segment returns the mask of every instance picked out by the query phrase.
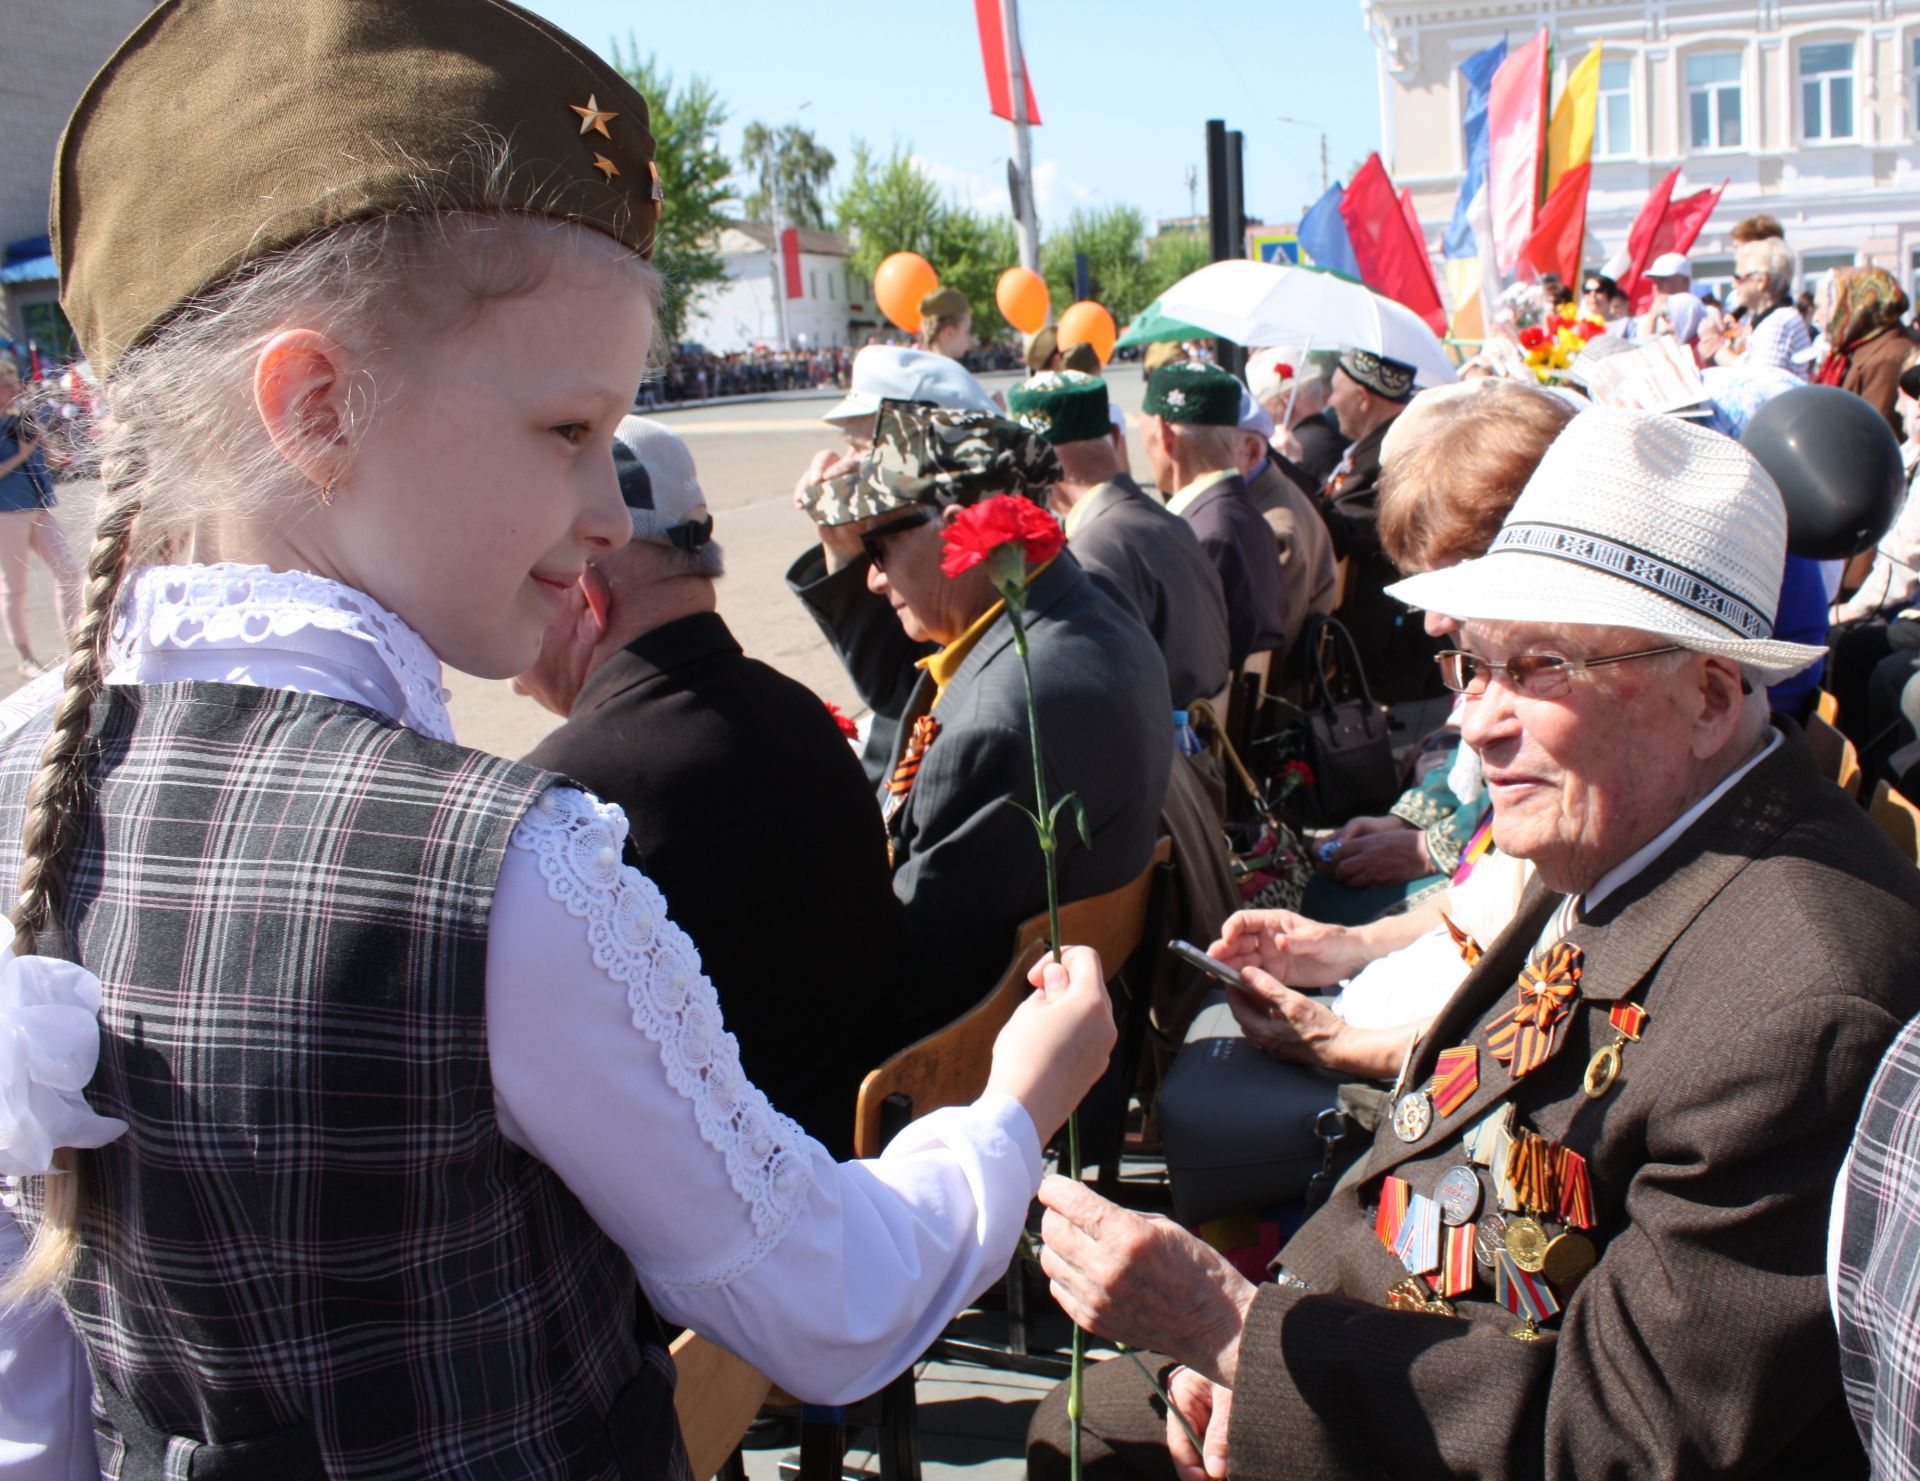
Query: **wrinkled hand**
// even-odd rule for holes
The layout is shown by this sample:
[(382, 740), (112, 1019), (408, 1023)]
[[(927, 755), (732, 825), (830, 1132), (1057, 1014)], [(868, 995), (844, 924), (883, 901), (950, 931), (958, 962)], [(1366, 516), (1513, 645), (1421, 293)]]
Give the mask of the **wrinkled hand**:
[[(858, 456), (838, 449), (822, 449), (815, 454), (795, 484), (792, 497), (795, 507), (804, 510), (806, 493), (810, 486), (857, 470), (861, 464)], [(830, 572), (840, 569), (861, 557), (863, 550), (853, 526), (817, 526), (816, 531), (824, 552), (826, 568)]]
[(1243, 973), (1243, 987), (1228, 989), (1227, 998), (1231, 1011), (1248, 1039), (1270, 1057), (1290, 1062), (1329, 1065), (1338, 1058), (1337, 1046), (1348, 1025), (1318, 999), (1299, 993), (1256, 970)]
[(1357, 838), (1408, 830), (1412, 825), (1398, 816), (1389, 814), (1377, 816), (1361, 816), (1352, 819), (1334, 833), (1333, 837), (1344, 845)]
[(1221, 938), (1209, 947), (1210, 956), (1240, 971), (1253, 967), (1279, 982), (1304, 987), (1333, 986), (1349, 977), (1371, 958), (1366, 948), (1350, 927), (1322, 923), (1288, 910), (1238, 911), (1223, 924)]
[(1221, 1255), (1168, 1219), (1138, 1215), (1103, 1199), (1081, 1183), (1050, 1175), (1041, 1185), (1038, 1198), (1048, 1210), (1041, 1224), (1041, 1266), (1056, 1300), (1074, 1323), (1097, 1335), (1167, 1354), (1226, 1386), (1232, 1387), (1242, 1329), (1256, 1289)]
[(1205, 1453), (1196, 1452), (1180, 1422), (1170, 1412), (1167, 1422), (1167, 1442), (1179, 1481), (1222, 1481), (1229, 1474), (1228, 1461), (1229, 1450), (1228, 1439), (1232, 1390), (1217, 1385), (1191, 1368), (1183, 1367), (1172, 1371), (1166, 1386), (1170, 1404), (1184, 1419), (1195, 1435), (1200, 1435)]
[(1344, 843), (1331, 863), (1332, 874), (1342, 884), (1356, 889), (1414, 880), (1434, 872), (1424, 831), (1410, 828), (1372, 833)]
[(1044, 1148), (1106, 1068), (1117, 1034), (1098, 953), (1087, 947), (1067, 947), (1060, 964), (1045, 956), (1031, 971), (1028, 978), (1037, 991), (1022, 1001), (995, 1040), (987, 1090), (1014, 1096), (1027, 1110)]

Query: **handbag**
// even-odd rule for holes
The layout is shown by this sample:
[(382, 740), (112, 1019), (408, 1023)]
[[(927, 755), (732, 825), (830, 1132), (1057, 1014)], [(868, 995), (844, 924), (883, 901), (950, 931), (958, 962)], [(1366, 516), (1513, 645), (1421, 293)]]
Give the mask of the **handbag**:
[(1323, 827), (1341, 825), (1354, 816), (1384, 814), (1401, 792), (1393, 757), (1388, 710), (1373, 699), (1356, 645), (1345, 626), (1331, 617), (1316, 617), (1308, 629), (1312, 658), (1302, 706), (1304, 758), (1312, 769), (1312, 782), (1304, 794), (1310, 824)]

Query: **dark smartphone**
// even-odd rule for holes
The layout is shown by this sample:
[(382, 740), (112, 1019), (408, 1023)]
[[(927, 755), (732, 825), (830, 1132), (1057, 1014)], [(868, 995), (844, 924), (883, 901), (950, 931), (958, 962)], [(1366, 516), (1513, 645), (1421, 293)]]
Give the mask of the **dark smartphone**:
[(1168, 942), (1168, 950), (1185, 962), (1211, 977), (1224, 986), (1239, 988), (1244, 987), (1238, 971), (1210, 957), (1204, 950), (1185, 940), (1176, 938)]

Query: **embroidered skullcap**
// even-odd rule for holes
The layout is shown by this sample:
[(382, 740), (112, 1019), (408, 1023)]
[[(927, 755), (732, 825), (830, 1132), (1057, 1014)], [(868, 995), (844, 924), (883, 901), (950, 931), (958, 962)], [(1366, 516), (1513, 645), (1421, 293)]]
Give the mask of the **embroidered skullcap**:
[(1484, 558), (1402, 580), (1386, 591), (1409, 605), (1462, 620), (1618, 626), (1646, 631), (1693, 650), (1733, 658), (1769, 685), (1798, 672), (1824, 655), (1825, 648), (1776, 640), (1773, 631), (1786, 554), (1786, 510), (1778, 488), (1754, 457), (1732, 439), (1677, 418), (1639, 411), (1596, 407), (1579, 414), (1549, 446)]
[(1415, 367), (1371, 351), (1356, 348), (1345, 350), (1339, 357), (1339, 368), (1367, 389), (1389, 401), (1406, 401), (1413, 393)]
[(1009, 389), (1008, 407), (1013, 419), (1052, 445), (1105, 438), (1110, 430), (1108, 390), (1104, 381), (1081, 371), (1067, 370), (1041, 373)]
[(1148, 380), (1142, 411), (1174, 423), (1236, 427), (1240, 421), (1242, 386), (1236, 377), (1214, 365), (1181, 360), (1157, 369)]

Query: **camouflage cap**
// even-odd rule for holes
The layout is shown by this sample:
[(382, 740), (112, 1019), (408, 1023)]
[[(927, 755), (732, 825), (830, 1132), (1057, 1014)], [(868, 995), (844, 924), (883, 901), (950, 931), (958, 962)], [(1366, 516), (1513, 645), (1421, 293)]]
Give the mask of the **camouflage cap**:
[(1037, 435), (1010, 419), (979, 412), (950, 410), (888, 400), (878, 414), (873, 448), (864, 460), (854, 488), (844, 491), (827, 486), (808, 510), (820, 525), (844, 524), (921, 504), (965, 506), (997, 494), (1016, 494), (1042, 505), (1061, 472), (1053, 450)]
[(800, 505), (817, 526), (831, 527), (852, 523), (892, 509), (893, 505), (875, 505), (863, 493), (863, 480), (860, 472), (856, 471), (806, 486)]
[(1040, 373), (1008, 389), (1008, 407), (1014, 419), (1052, 445), (1106, 438), (1111, 428), (1108, 410), (1108, 390), (1104, 381), (1077, 370)]
[(1182, 360), (1155, 371), (1148, 380), (1142, 411), (1174, 423), (1236, 427), (1240, 421), (1242, 385), (1236, 377), (1214, 365)]

